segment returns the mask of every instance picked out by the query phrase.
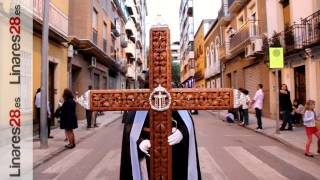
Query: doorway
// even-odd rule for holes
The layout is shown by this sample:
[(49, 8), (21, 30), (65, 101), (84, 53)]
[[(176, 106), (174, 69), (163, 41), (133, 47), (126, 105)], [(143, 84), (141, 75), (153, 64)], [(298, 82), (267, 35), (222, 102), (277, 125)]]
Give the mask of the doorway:
[(294, 69), (294, 78), (295, 88), (295, 99), (297, 99), (301, 102), (299, 103), (305, 104), (306, 100), (306, 79), (305, 70), (305, 66), (300, 66), (295, 68)]
[[(48, 98), (51, 115), (54, 111), (55, 103), (54, 105), (56, 91), (55, 86), (55, 72), (56, 64), (51, 62), (49, 62), (49, 75), (48, 79), (49, 77), (48, 88)], [(50, 125), (55, 125), (53, 124), (52, 124)]]
[(81, 69), (81, 68), (74, 66), (72, 66), (72, 85), (71, 89), (72, 87), (72, 92), (77, 92), (77, 91), (79, 92), (80, 91), (80, 87), (79, 87), (81, 83), (79, 82), (78, 81), (79, 76)]
[(225, 86), (228, 88), (231, 88), (232, 82), (232, 77), (231, 73), (228, 73), (226, 77), (226, 82)]

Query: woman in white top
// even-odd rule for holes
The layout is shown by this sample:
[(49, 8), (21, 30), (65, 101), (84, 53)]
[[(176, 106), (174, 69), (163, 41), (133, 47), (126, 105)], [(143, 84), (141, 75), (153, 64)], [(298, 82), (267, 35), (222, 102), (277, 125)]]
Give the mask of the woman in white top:
[(311, 100), (308, 100), (305, 106), (305, 111), (303, 121), (304, 119), (304, 124), (307, 137), (306, 147), (305, 152), (305, 156), (312, 157), (314, 156), (311, 154), (310, 153), (310, 147), (312, 143), (312, 136), (313, 134), (317, 136), (318, 140), (318, 153), (320, 153), (320, 133), (317, 129), (316, 126), (316, 122), (317, 118), (315, 113), (314, 111), (315, 105), (315, 101)]

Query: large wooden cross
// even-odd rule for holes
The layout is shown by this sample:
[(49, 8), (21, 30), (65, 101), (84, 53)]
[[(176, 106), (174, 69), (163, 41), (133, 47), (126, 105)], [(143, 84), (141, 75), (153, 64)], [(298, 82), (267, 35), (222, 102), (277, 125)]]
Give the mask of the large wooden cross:
[(91, 91), (90, 99), (91, 103), (91, 109), (95, 111), (108, 111), (131, 110), (149, 110), (151, 136), (150, 139), (152, 145), (150, 150), (151, 156), (151, 180), (171, 180), (172, 171), (171, 148), (167, 142), (167, 137), (171, 134), (172, 122), (171, 114), (173, 110), (219, 110), (228, 109), (233, 107), (233, 97), (231, 89), (213, 89), (171, 88), (171, 62), (170, 39), (170, 32), (168, 27), (154, 27), (150, 29), (149, 72), (149, 89), (143, 89), (95, 90)]

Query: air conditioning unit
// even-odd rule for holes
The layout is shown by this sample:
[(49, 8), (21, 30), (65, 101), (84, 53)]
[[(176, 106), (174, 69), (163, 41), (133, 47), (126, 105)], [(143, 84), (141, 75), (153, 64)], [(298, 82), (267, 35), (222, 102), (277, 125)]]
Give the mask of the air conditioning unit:
[(97, 62), (96, 57), (92, 57), (91, 60), (91, 65), (89, 66), (93, 67), (96, 67), (97, 66)]
[(259, 53), (261, 53), (263, 50), (263, 40), (261, 38), (257, 38), (257, 39), (252, 40), (251, 44), (252, 52), (256, 54)]
[(245, 57), (249, 57), (253, 55), (252, 46), (251, 45), (253, 44), (250, 44), (246, 46), (245, 49)]

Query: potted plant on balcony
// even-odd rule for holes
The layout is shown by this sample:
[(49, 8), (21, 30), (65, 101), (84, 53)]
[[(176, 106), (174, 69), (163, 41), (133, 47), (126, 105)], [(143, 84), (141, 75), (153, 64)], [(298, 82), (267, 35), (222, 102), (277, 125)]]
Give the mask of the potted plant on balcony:
[(274, 33), (271, 39), (270, 47), (282, 47), (280, 40), (279, 34), (275, 33), (277, 32), (275, 30)]
[(285, 46), (286, 44), (286, 50), (291, 49), (293, 49), (295, 44), (295, 40), (293, 31), (292, 27), (291, 27), (287, 24), (286, 23), (284, 34)]

